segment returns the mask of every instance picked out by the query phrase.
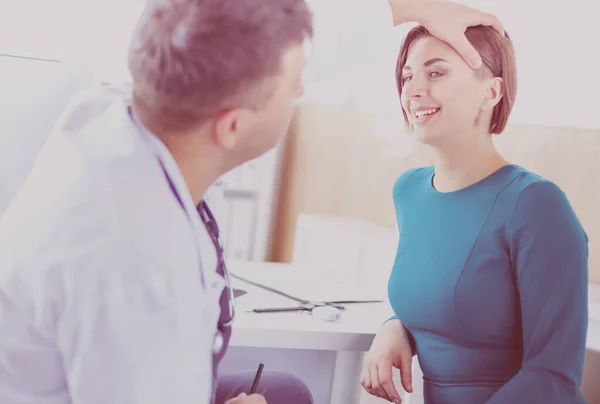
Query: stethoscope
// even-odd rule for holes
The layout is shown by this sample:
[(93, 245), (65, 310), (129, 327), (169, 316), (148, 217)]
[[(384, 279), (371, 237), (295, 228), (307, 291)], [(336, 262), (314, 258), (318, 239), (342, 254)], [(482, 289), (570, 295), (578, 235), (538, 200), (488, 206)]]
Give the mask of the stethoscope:
[[(213, 214), (204, 199), (199, 205), (197, 209), (198, 213), (204, 224), (215, 247), (217, 255), (217, 268), (220, 268), (226, 284), (225, 287), (227, 295), (227, 303), (228, 311), (224, 319), (221, 311), (218, 322), (212, 349), (213, 354), (217, 355), (222, 352), (224, 344), (224, 334), (227, 328), (231, 327), (233, 323), (235, 315), (235, 306), (233, 289), (231, 285), (230, 276), (226, 264), (224, 251), (218, 226)], [(178, 192), (161, 161), (159, 160), (172, 192), (184, 210), (185, 208)]]
[(198, 208), (198, 212), (202, 220), (208, 231), (217, 252), (217, 266), (222, 269), (223, 276), (226, 283), (225, 289), (227, 290), (228, 298), (228, 311), (224, 320), (222, 319), (223, 313), (221, 313), (218, 323), (217, 330), (213, 344), (213, 353), (216, 355), (222, 352), (224, 342), (224, 338), (223, 334), (226, 328), (230, 328), (233, 323), (235, 315), (235, 298), (231, 284), (229, 272), (226, 265), (225, 259), (225, 255), (217, 223), (213, 215), (206, 202), (202, 201)]
[[(214, 245), (217, 256), (217, 271), (221, 270), (225, 283), (228, 310), (224, 317), (222, 310), (220, 313), (212, 349), (213, 354), (217, 355), (222, 352), (224, 344), (224, 334), (227, 328), (231, 327), (233, 323), (235, 315), (235, 310), (234, 293), (231, 284), (229, 272), (226, 265), (225, 255), (217, 222), (207, 203), (203, 199), (196, 209)], [(158, 154), (154, 153), (158, 162), (161, 167), (172, 193), (187, 216), (188, 214), (185, 205), (180, 195), (163, 162)], [(150, 135), (146, 128), (137, 120), (131, 108), (128, 108), (129, 115), (139, 130), (145, 132)], [(202, 263), (199, 249), (198, 252), (198, 258), (200, 263)], [(202, 282), (204, 285), (204, 277), (201, 269)], [(188, 217), (189, 220), (193, 223), (193, 219)], [(221, 299), (223, 295), (218, 298)]]

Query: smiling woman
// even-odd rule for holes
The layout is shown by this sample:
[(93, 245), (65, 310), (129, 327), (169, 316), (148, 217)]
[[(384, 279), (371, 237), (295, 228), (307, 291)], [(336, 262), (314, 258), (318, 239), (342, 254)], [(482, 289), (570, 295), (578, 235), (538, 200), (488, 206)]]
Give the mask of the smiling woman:
[[(391, 386), (391, 362), (405, 369), (412, 355), (417, 354), (423, 374), (424, 404), (501, 403), (585, 403), (580, 391), (586, 343), (588, 270), (588, 238), (564, 191), (551, 181), (505, 160), (495, 148), (492, 136), (503, 132), (515, 100), (516, 88), (515, 56), (510, 38), (483, 27), (467, 28), (466, 37), (482, 55), (484, 65), (475, 71), (447, 44), (431, 36), (425, 28), (417, 27), (409, 33), (401, 49), (397, 65), (397, 80), (405, 122), (418, 141), (428, 146), (434, 154), (434, 166), (408, 169), (398, 178), (392, 190), (399, 233), (399, 243), (388, 285), (389, 301), (396, 315), (380, 329), (367, 358), (363, 378), (366, 390), (385, 397)], [(403, 384), (410, 383), (410, 374), (403, 373)]]
[(502, 37), (491, 28), (483, 27), (472, 27), (466, 31), (467, 38), (482, 56), (483, 66), (475, 72), (447, 45), (431, 36), (425, 27), (419, 26), (409, 33), (401, 50), (397, 63), (396, 72), (397, 86), (401, 99), (405, 121), (409, 129), (424, 143), (435, 142), (438, 136), (449, 136), (468, 135), (473, 132), (472, 128), (464, 127), (465, 123), (472, 124), (484, 131), (499, 135), (504, 129), (515, 101), (517, 82), (516, 64), (513, 46), (508, 36)]

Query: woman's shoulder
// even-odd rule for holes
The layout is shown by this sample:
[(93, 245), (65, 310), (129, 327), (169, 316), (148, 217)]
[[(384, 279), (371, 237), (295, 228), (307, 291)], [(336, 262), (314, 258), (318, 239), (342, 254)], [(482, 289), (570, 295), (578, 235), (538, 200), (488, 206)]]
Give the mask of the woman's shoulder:
[(582, 246), (586, 245), (589, 239), (585, 229), (568, 197), (567, 193), (556, 182), (522, 168), (520, 173), (511, 184), (513, 205), (510, 221), (509, 230), (510, 237), (519, 240), (534, 238), (544, 239), (548, 237), (554, 241), (572, 244), (580, 240)]
[(537, 221), (548, 222), (559, 216), (563, 219), (574, 224), (579, 228), (581, 225), (565, 190), (555, 182), (538, 174), (532, 172), (524, 168), (518, 166), (515, 168), (521, 172), (510, 185), (511, 191), (514, 195), (513, 222), (520, 222), (529, 223)]
[(431, 184), (431, 180), (434, 170), (434, 166), (429, 166), (425, 167), (416, 167), (410, 168), (403, 172), (394, 183), (392, 192), (393, 198), (395, 204), (399, 203), (400, 199), (402, 195), (415, 195), (419, 189), (428, 184)]
[(394, 187), (394, 191), (400, 188), (416, 182), (420, 183), (424, 180), (430, 180), (434, 172), (434, 166), (424, 166), (422, 167), (416, 167), (410, 168), (406, 170), (399, 176), (395, 182)]
[(566, 193), (558, 184), (553, 181), (527, 169), (518, 165), (513, 165), (516, 174), (507, 189), (514, 193), (517, 201), (528, 200), (541, 203), (548, 197), (566, 199)]

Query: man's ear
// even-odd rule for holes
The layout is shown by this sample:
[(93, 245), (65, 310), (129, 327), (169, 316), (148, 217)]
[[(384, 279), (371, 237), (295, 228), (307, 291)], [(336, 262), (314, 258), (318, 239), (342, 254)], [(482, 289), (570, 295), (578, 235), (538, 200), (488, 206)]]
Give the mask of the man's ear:
[(481, 107), (482, 110), (491, 110), (499, 103), (502, 98), (504, 90), (503, 79), (499, 77), (495, 77), (484, 80), (485, 87), (484, 94)]
[(249, 132), (249, 128), (251, 124), (252, 115), (251, 111), (240, 108), (235, 108), (220, 113), (214, 120), (213, 132), (215, 142), (221, 147), (227, 150), (231, 150), (235, 148), (242, 142)]

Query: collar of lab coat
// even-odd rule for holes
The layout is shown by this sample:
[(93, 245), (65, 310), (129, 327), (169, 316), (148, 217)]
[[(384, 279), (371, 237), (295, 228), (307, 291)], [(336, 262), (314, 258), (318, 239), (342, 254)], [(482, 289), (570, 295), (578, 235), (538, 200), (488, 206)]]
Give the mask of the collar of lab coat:
[(144, 140), (148, 145), (164, 169), (166, 174), (171, 180), (187, 214), (190, 218), (194, 217), (198, 220), (197, 207), (194, 203), (190, 192), (187, 186), (183, 175), (176, 161), (162, 140), (154, 134), (145, 126), (141, 122), (135, 114), (133, 107), (129, 106), (128, 109), (132, 120), (137, 129)]
[[(197, 237), (203, 231), (204, 225), (199, 216), (198, 211), (182, 173), (176, 161), (162, 140), (148, 129), (136, 116), (132, 106), (129, 104), (128, 109), (130, 118), (143, 139), (148, 145), (152, 152), (160, 163), (171, 182), (177, 195), (173, 197), (178, 197), (181, 202), (183, 208), (193, 227)], [(201, 270), (203, 284), (206, 286), (206, 280), (214, 281), (210, 271), (206, 272), (203, 267)], [(199, 256), (200, 262), (202, 261)]]

